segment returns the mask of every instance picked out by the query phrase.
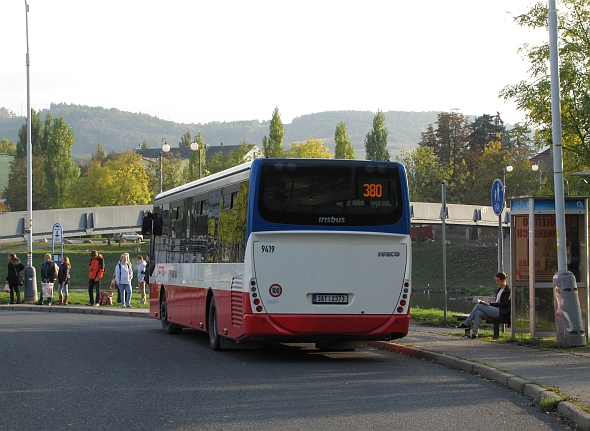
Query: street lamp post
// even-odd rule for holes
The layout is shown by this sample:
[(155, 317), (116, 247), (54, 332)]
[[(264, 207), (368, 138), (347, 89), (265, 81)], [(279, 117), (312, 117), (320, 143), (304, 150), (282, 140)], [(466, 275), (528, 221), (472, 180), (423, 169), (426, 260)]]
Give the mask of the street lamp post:
[[(191, 147), (190, 147), (192, 151), (196, 151), (198, 152), (199, 164), (199, 174), (198, 179), (202, 179), (202, 162), (201, 147), (196, 140), (195, 136), (195, 141), (191, 143)], [(204, 144), (204, 149), (206, 155), (206, 144)]]
[(27, 265), (25, 271), (24, 301), (37, 301), (36, 273), (32, 263), (33, 235), (32, 180), (32, 124), (30, 98), (30, 63), (29, 48), (28, 25), (28, 18), (29, 6), (26, 0), (25, 0), (26, 16), (26, 67), (27, 89), (27, 143), (26, 147), (27, 161), (27, 212), (24, 229), (28, 236), (28, 242)]
[(169, 144), (167, 144), (166, 139), (167, 138), (162, 138), (162, 141), (161, 150), (159, 154), (159, 182), (160, 180), (159, 187), (159, 192), (162, 193), (163, 191), (163, 156), (165, 152), (169, 152), (171, 148)]
[(543, 189), (542, 188), (542, 171), (539, 166), (538, 164), (533, 164), (531, 167), (531, 168), (534, 172), (539, 171), (539, 190)]
[(508, 165), (503, 173), (503, 178), (504, 194), (505, 198), (506, 196), (506, 172), (510, 173), (511, 172), (514, 170), (513, 166), (509, 165)]

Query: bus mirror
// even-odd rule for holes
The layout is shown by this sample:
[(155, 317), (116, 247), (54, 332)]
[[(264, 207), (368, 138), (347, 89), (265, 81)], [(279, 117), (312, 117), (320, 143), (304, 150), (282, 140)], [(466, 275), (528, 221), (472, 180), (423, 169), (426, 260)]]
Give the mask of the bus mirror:
[(152, 233), (152, 226), (153, 218), (154, 218), (152, 213), (146, 213), (143, 218), (141, 231), (142, 235), (151, 235)]

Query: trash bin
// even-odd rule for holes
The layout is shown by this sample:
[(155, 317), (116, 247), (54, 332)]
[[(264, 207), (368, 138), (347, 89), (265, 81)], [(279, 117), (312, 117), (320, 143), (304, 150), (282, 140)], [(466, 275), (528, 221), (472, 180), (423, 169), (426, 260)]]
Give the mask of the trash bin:
[(24, 271), (24, 302), (36, 302), (38, 299), (37, 291), (36, 274), (35, 268), (31, 266), (27, 266)]
[(558, 344), (563, 347), (586, 346), (585, 335), (578, 294), (578, 291), (574, 274), (569, 271), (561, 271), (553, 275), (555, 317), (557, 340)]

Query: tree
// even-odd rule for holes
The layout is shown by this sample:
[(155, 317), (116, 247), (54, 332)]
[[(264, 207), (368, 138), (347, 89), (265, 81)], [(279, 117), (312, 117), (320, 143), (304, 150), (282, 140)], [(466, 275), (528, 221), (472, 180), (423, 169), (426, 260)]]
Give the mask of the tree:
[(16, 145), (5, 137), (3, 137), (0, 141), (0, 154), (15, 155), (16, 153)]
[(324, 145), (323, 141), (316, 139), (309, 139), (304, 143), (294, 143), (290, 149), (287, 152), (286, 156), (289, 158), (323, 158), (327, 159), (332, 157), (328, 147)]
[(148, 140), (144, 140), (142, 143), (140, 148), (143, 150), (144, 149), (149, 149), (149, 145), (147, 141)]
[(278, 107), (277, 106), (273, 112), (269, 127), (269, 136), (263, 138), (263, 152), (265, 157), (278, 158), (283, 157), (285, 152), (283, 145), (284, 131), (284, 126), (281, 120)]
[(385, 117), (382, 111), (379, 110), (375, 116), (373, 122), (373, 128), (366, 136), (364, 140), (366, 155), (366, 160), (390, 160), (390, 152), (386, 149), (388, 132), (385, 126)]
[[(8, 184), (4, 192), (4, 197), (11, 211), (27, 211), (27, 165), (22, 158), (16, 158), (11, 161), (10, 166), (11, 166), (9, 175)], [(37, 210), (48, 209), (47, 196), (45, 189), (45, 183), (44, 160), (43, 156), (33, 156), (32, 161), (32, 209)]]
[(470, 203), (466, 199), (471, 186), (469, 167), (466, 162), (464, 155), (472, 129), (466, 118), (457, 111), (437, 114), (436, 128), (429, 124), (426, 132), (422, 133), (422, 139), (418, 146), (431, 148), (439, 163), (439, 169), (444, 170), (448, 181), (447, 188), (447, 198), (450, 203)]
[[(590, 144), (589, 140), (590, 126), (590, 62), (590, 34), (588, 26), (590, 19), (590, 10), (587, 0), (561, 0), (558, 10), (558, 38), (561, 114), (564, 157), (566, 152), (570, 151), (578, 155), (579, 167), (572, 167), (576, 170), (590, 167)], [(547, 72), (549, 59), (549, 47), (547, 42), (536, 46), (526, 45), (520, 48), (530, 63), (529, 78), (516, 84), (505, 87), (500, 94), (502, 98), (516, 100), (517, 107), (526, 113), (527, 123), (537, 128), (536, 140), (541, 147), (552, 143), (551, 93), (550, 76)], [(548, 21), (548, 5), (543, 2), (536, 2), (530, 10), (513, 18), (517, 25), (534, 29), (545, 29)]]
[(149, 188), (148, 174), (141, 163), (141, 156), (132, 151), (126, 151), (122, 153), (110, 153), (103, 165), (97, 160), (92, 160), (86, 176), (81, 179), (78, 186), (79, 192), (79, 204), (86, 207), (101, 206), (141, 205), (149, 203), (151, 199)]
[[(164, 191), (169, 190), (184, 183), (183, 170), (181, 169), (182, 165), (182, 161), (179, 155), (174, 155), (170, 152), (162, 154), (162, 167), (163, 189)], [(159, 161), (152, 163), (145, 167), (148, 178), (148, 189), (152, 197), (155, 196), (159, 191), (160, 178)]]
[[(32, 152), (33, 156), (42, 154), (43, 136), (43, 125), (39, 113), (32, 109), (31, 112), (31, 136)], [(16, 147), (16, 159), (26, 158), (27, 152), (27, 124), (25, 123), (19, 130), (18, 135), (18, 139)]]
[(102, 145), (99, 141), (97, 144), (97, 149), (94, 153), (93, 151), (91, 159), (93, 161), (97, 161), (101, 164), (106, 160), (107, 156), (107, 154)]
[(48, 203), (51, 208), (64, 208), (68, 206), (68, 192), (73, 189), (71, 187), (80, 174), (80, 170), (72, 158), (72, 148), (74, 141), (74, 135), (72, 129), (66, 123), (63, 117), (51, 119), (48, 115), (49, 121), (46, 121), (44, 132), (48, 139), (45, 155), (45, 161), (44, 168), (46, 176), (46, 190)]
[(188, 131), (183, 135), (181, 136), (181, 140), (179, 143), (179, 148), (190, 148), (192, 142), (192, 138), (189, 131)]
[(207, 175), (204, 171), (206, 159), (206, 144), (204, 140), (200, 131), (195, 138), (195, 141), (198, 145), (198, 150), (192, 151), (191, 156), (188, 163), (183, 172), (183, 177), (186, 182), (190, 182), (203, 177)]
[(231, 151), (226, 155), (224, 156), (222, 152), (220, 151), (213, 155), (207, 164), (208, 171), (212, 174), (241, 164), (249, 160), (244, 159), (252, 146), (244, 140), (239, 148)]
[(411, 152), (402, 151), (401, 155), (395, 159), (405, 165), (408, 180), (408, 184), (411, 201), (424, 202), (440, 202), (441, 198), (441, 185), (444, 180), (448, 180), (448, 171), (441, 169), (432, 147), (422, 146)]
[(346, 123), (342, 121), (343, 122), (338, 123), (336, 127), (334, 139), (335, 143), (335, 159), (355, 159), (355, 152), (351, 142), (349, 138)]
[[(511, 151), (503, 149), (499, 140), (491, 142), (489, 146), (485, 148), (479, 164), (477, 168), (473, 173), (474, 181), (473, 187), (469, 195), (469, 202), (478, 205), (490, 205), (491, 201), (491, 188), (495, 179), (504, 179), (504, 174), (506, 174), (506, 196), (513, 196), (530, 195), (536, 192), (539, 186), (537, 174), (531, 168), (531, 164), (529, 160), (530, 154), (528, 150), (518, 149)], [(513, 167), (513, 171), (509, 173), (504, 170), (509, 165)]]

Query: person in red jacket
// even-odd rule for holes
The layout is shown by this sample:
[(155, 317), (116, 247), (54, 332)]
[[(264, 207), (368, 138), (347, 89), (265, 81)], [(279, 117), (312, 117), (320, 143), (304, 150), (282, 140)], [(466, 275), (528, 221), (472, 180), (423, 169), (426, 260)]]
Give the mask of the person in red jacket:
[[(91, 259), (89, 265), (89, 282), (88, 286), (89, 300), (88, 306), (100, 306), (100, 281), (104, 274), (105, 267), (104, 264), (104, 260), (101, 254), (100, 254), (95, 250), (91, 250)], [(95, 290), (95, 299), (93, 294)]]

